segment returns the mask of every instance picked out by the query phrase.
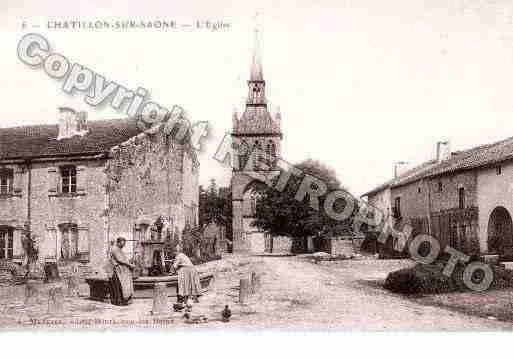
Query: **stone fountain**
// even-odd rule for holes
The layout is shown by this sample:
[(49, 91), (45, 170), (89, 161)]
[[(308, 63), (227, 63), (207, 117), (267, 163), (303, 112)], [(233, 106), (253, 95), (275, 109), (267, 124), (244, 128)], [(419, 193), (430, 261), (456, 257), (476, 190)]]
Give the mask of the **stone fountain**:
[[(142, 220), (137, 223), (134, 229), (134, 237), (133, 256), (132, 261), (136, 267), (134, 271), (134, 298), (152, 298), (154, 288), (157, 283), (164, 285), (168, 296), (177, 296), (178, 275), (173, 271), (172, 262), (175, 247), (180, 241), (177, 228), (173, 228), (169, 225), (170, 221), (164, 217), (160, 216), (154, 221)], [(106, 300), (109, 289), (109, 283), (108, 278), (99, 278), (94, 277), (85, 279), (90, 287), (90, 295), (92, 299), (101, 300)], [(206, 291), (213, 277), (211, 273), (200, 273), (200, 282), (203, 290)]]

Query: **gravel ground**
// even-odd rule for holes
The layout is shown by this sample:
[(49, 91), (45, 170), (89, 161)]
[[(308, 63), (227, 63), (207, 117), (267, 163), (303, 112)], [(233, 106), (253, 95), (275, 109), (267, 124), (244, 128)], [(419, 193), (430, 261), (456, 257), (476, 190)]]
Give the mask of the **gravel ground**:
[[(24, 305), (24, 286), (0, 288), (0, 326), (4, 328), (49, 328), (60, 329), (67, 327), (100, 329), (132, 326), (145, 327), (163, 327), (177, 329), (193, 328), (198, 329), (214, 328), (219, 329), (290, 329), (305, 330), (309, 329), (376, 330), (512, 330), (513, 323), (469, 315), (457, 310), (450, 310), (435, 306), (430, 302), (420, 302), (389, 293), (377, 285), (390, 271), (412, 264), (406, 260), (381, 260), (369, 259), (314, 263), (306, 258), (294, 257), (258, 257), (230, 256), (221, 260), (200, 265), (198, 269), (215, 273), (215, 280), (210, 290), (194, 308), (192, 314), (206, 316), (210, 321), (200, 324), (185, 324), (181, 312), (157, 317), (150, 315), (152, 304), (151, 299), (141, 299), (126, 307), (118, 307), (105, 303), (94, 302), (87, 299), (87, 286), (81, 288), (82, 297), (76, 298), (65, 298), (62, 311), (57, 314), (47, 314), (48, 309), (47, 288), (43, 288), (38, 300)], [(251, 270), (260, 273), (262, 280), (262, 289), (250, 297), (246, 305), (238, 305), (238, 283), (240, 278), (247, 277)], [(228, 304), (233, 312), (232, 320), (228, 323), (220, 322), (220, 311)]]

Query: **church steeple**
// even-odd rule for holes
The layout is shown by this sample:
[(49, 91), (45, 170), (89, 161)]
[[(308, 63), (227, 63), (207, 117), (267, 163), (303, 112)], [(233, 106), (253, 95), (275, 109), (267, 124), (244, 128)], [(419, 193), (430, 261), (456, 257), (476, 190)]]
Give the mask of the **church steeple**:
[(254, 40), (252, 58), (252, 63), (250, 73), (250, 81), (263, 81), (263, 75), (261, 59), (260, 48), (260, 36), (259, 31), (256, 27), (254, 30)]
[(252, 58), (252, 62), (250, 70), (250, 77), (248, 81), (248, 91), (247, 106), (260, 106), (267, 107), (267, 101), (265, 95), (265, 82), (263, 76), (260, 48), (260, 33), (257, 27), (254, 31), (254, 40)]

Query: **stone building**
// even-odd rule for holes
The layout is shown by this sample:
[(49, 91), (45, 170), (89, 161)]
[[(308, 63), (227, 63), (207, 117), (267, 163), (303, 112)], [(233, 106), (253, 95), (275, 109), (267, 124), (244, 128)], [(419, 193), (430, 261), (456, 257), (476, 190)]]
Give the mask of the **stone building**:
[[(259, 48), (259, 34), (255, 29), (255, 41), (250, 72), (250, 77), (248, 81), (248, 92), (245, 111), (240, 117), (235, 111), (233, 116), (232, 144), (235, 149), (231, 184), (233, 203), (233, 251), (264, 252), (269, 245), (269, 238), (251, 224), (254, 219), (257, 197), (256, 188), (259, 182), (254, 179), (258, 176), (263, 176), (267, 177), (279, 174), (273, 168), (280, 153), (282, 136), (280, 124), (281, 116), (279, 112), (272, 116), (269, 111), (265, 93), (266, 85), (263, 74)], [(266, 171), (258, 166), (258, 161), (265, 161), (270, 165)]]
[(84, 114), (69, 108), (59, 108), (59, 125), (44, 125), (4, 128), (0, 130), (0, 259), (23, 261), (22, 237), (27, 230), (36, 237), (40, 261), (64, 263), (78, 261), (97, 269), (104, 264), (110, 244), (119, 236), (126, 237), (128, 256), (143, 255), (142, 239), (153, 239), (165, 229), (178, 239), (185, 224), (196, 225), (198, 212), (198, 163), (195, 152), (188, 141), (179, 141), (169, 135), (164, 123), (143, 132), (133, 118), (86, 122)]
[(438, 142), (436, 149), (437, 157), (405, 172), (365, 194), (369, 203), (394, 217), (397, 225), (408, 224), (412, 226), (414, 235), (420, 233), (428, 233), (438, 239), (442, 246), (448, 245), (468, 254), (499, 254), (502, 259), (509, 260), (513, 258), (513, 225), (511, 217), (513, 206), (512, 186), (510, 176), (513, 172), (513, 137), (502, 141), (452, 153), (448, 142)]

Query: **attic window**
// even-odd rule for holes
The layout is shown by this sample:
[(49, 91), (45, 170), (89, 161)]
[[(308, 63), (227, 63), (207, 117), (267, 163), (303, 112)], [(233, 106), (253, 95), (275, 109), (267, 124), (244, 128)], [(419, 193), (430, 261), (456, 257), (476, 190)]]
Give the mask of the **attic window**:
[(496, 173), (497, 175), (501, 175), (502, 171), (502, 170), (501, 166), (497, 166), (496, 169)]

